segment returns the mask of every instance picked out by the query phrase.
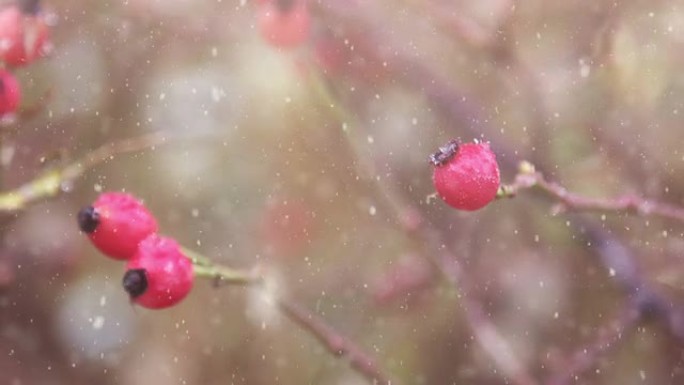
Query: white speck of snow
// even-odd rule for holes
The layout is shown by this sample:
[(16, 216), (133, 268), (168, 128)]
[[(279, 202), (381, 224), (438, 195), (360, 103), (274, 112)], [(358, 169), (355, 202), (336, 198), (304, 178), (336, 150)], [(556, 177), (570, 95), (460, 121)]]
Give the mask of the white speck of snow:
[(105, 322), (105, 318), (102, 316), (97, 316), (93, 319), (92, 326), (94, 330), (99, 330), (103, 327)]
[(580, 71), (580, 75), (583, 79), (584, 78), (588, 77), (591, 71), (591, 67), (584, 59), (580, 59), (579, 61)]
[(610, 268), (609, 271), (609, 275), (610, 277), (614, 277), (616, 274), (616, 272), (614, 268)]
[(374, 143), (374, 139), (373, 136), (369, 135), (367, 138), (367, 140), (369, 144), (373, 144)]
[(104, 307), (106, 304), (106, 296), (101, 296), (99, 301), (99, 305), (102, 307)]
[(375, 216), (377, 212), (377, 210), (375, 206), (370, 206), (369, 210), (369, 214), (372, 216)]
[(223, 98), (226, 96), (226, 95), (223, 89), (214, 86), (211, 90), (211, 97), (214, 102), (218, 102)]

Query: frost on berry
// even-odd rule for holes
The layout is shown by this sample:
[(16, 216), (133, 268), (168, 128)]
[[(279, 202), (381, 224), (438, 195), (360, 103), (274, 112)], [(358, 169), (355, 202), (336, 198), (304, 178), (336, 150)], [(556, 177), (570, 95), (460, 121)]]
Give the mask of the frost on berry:
[(500, 180), (499, 169), (495, 155), (491, 150), (488, 143), (469, 143), (461, 144), (456, 141), (451, 141), (431, 156), (431, 160), (435, 166), (433, 174), (433, 182), (438, 195), (448, 204), (456, 209), (472, 211), (482, 208), (495, 199), (499, 186)]

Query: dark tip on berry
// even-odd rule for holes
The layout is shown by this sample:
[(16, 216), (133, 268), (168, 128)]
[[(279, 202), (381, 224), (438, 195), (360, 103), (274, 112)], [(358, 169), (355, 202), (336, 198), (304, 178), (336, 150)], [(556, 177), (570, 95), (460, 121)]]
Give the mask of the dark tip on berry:
[(99, 215), (93, 206), (87, 206), (80, 210), (78, 214), (77, 219), (79, 227), (82, 231), (86, 233), (93, 233), (99, 224), (100, 220)]
[(144, 269), (133, 269), (126, 271), (122, 281), (125, 291), (129, 294), (131, 298), (135, 298), (143, 294), (146, 290), (148, 286), (147, 278), (146, 277), (146, 273)]
[(448, 142), (448, 143), (443, 146), (439, 147), (438, 151), (430, 155), (429, 159), (431, 163), (435, 166), (442, 166), (455, 156), (458, 151), (461, 140), (455, 139)]

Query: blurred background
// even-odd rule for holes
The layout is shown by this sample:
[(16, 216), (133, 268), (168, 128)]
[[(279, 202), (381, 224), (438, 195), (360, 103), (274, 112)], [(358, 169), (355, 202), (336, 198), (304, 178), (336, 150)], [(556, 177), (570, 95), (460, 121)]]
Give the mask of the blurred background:
[[(103, 191), (125, 191), (140, 197), (159, 220), (161, 231), (222, 264), (241, 268), (264, 267), (279, 293), (285, 293), (370, 354), (393, 384), (681, 384), (684, 379), (684, 332), (682, 306), (684, 233), (681, 221), (618, 211), (568, 215), (544, 194), (528, 190), (472, 213), (454, 211), (435, 196), (427, 156), (451, 138), (490, 140), (502, 168), (502, 182), (513, 182), (518, 161), (530, 160), (545, 176), (586, 197), (607, 197), (632, 194), (678, 205), (684, 204), (684, 75), (684, 4), (677, 1), (614, 1), (280, 0), (152, 0), (40, 2), (50, 26), (51, 53), (14, 71), (24, 92), (17, 118), (2, 128), (2, 190), (15, 189), (48, 169), (70, 165), (101, 145), (156, 132), (167, 140), (142, 150), (113, 156), (61, 187), (64, 193), (2, 215), (0, 262), (0, 384), (146, 384), (371, 384), (251, 288), (213, 285), (199, 279), (189, 297), (173, 308), (156, 312), (131, 305), (120, 285), (124, 266), (99, 254), (76, 226), (75, 214)], [(455, 284), (434, 254), (447, 249), (460, 270)], [(475, 309), (488, 320), (487, 329), (469, 310)], [(508, 345), (487, 338), (493, 329)]]

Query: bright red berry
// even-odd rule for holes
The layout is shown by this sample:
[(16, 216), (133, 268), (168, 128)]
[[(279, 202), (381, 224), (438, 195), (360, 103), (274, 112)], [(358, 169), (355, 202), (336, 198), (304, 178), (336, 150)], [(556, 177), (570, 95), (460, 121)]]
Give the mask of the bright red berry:
[(457, 141), (451, 141), (430, 157), (431, 162), (435, 165), (433, 180), (438, 195), (448, 204), (456, 209), (472, 211), (482, 208), (495, 199), (500, 184), (500, 174), (495, 154), (492, 152), (488, 143), (469, 143), (461, 144)]
[(4, 116), (8, 114), (14, 114), (20, 105), (21, 93), (20, 84), (14, 75), (8, 71), (0, 68), (0, 116)]
[(49, 29), (45, 19), (45, 16), (36, 9), (22, 11), (17, 5), (7, 7), (0, 12), (0, 60), (4, 61), (8, 66), (18, 66), (28, 64), (45, 55), (50, 50), (49, 35)]
[(282, 48), (290, 48), (298, 46), (305, 42), (309, 35), (311, 24), (311, 19), (309, 9), (306, 0), (263, 0), (257, 3), (257, 17), (258, 27), (264, 39), (271, 45)]
[(133, 302), (150, 309), (158, 309), (173, 306), (185, 298), (192, 289), (194, 275), (192, 262), (182, 253), (179, 245), (175, 240), (153, 234), (140, 242), (137, 253), (128, 261), (123, 281), (123, 286)]
[(141, 241), (158, 230), (158, 226), (154, 217), (141, 202), (130, 194), (114, 192), (102, 193), (92, 205), (84, 208), (78, 214), (78, 223), (81, 230), (87, 234), (95, 246), (103, 253), (115, 259), (129, 259), (135, 254)]

